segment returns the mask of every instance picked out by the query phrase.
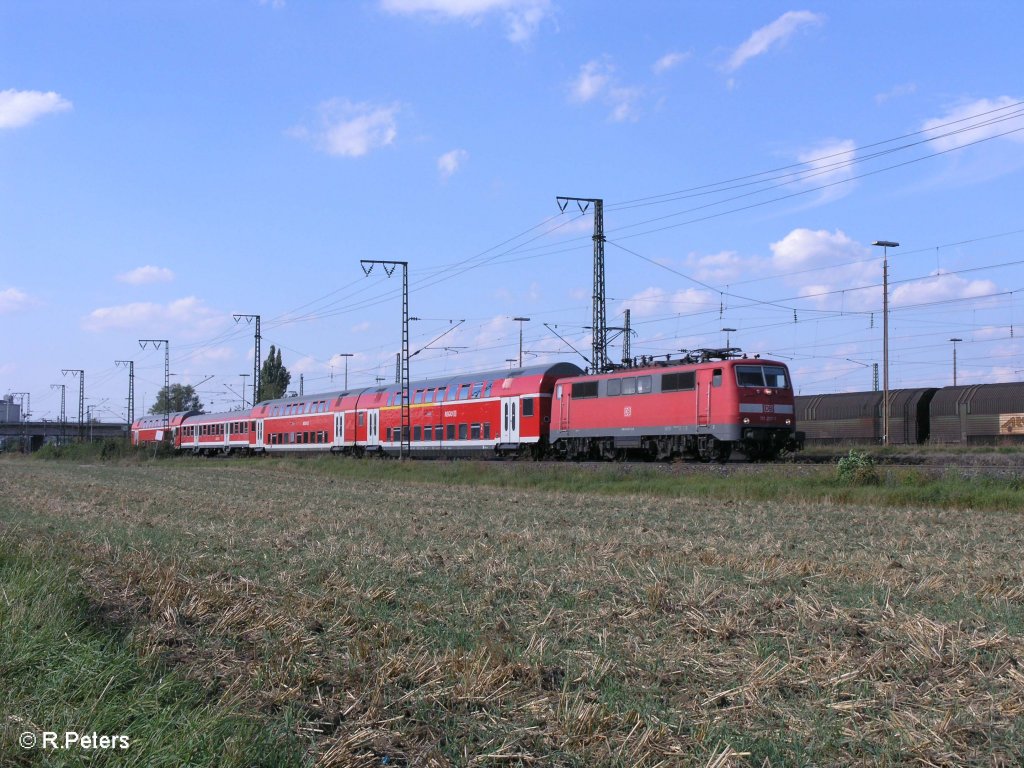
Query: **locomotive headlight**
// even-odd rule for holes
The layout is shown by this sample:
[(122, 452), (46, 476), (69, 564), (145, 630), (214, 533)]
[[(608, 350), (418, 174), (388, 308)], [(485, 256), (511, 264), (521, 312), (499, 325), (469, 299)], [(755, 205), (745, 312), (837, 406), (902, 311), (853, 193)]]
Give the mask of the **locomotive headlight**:
[(750, 418), (748, 417), (744, 417), (742, 421), (743, 424), (749, 424), (750, 422)]
[(792, 420), (790, 419), (786, 419), (785, 422), (786, 425), (790, 425), (792, 424)]

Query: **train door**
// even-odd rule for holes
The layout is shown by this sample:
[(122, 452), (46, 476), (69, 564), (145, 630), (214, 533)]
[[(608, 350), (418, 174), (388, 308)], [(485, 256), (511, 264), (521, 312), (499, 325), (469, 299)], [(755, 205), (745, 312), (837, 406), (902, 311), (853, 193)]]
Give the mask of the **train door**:
[(503, 397), (501, 400), (501, 443), (518, 443), (520, 438), (519, 419), (519, 397)]
[(558, 384), (556, 388), (556, 394), (559, 404), (559, 430), (566, 430), (569, 425), (569, 396), (563, 397), (563, 384)]
[(366, 448), (375, 448), (379, 446), (379, 409), (373, 409), (365, 412), (367, 431)]
[(696, 403), (696, 418), (698, 430), (709, 427), (712, 420), (712, 412), (716, 397), (721, 388), (723, 377), (723, 368), (702, 368), (697, 370)]
[(258, 419), (255, 423), (256, 430), (255, 447), (260, 449), (264, 448), (264, 419)]
[(335, 413), (334, 418), (334, 446), (340, 447), (344, 445), (345, 427), (345, 420), (344, 413)]

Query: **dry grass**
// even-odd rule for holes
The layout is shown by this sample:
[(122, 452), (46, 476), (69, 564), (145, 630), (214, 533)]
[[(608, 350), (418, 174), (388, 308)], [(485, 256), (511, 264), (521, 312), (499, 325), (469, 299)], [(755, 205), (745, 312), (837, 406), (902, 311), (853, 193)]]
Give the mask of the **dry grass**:
[(731, 501), (715, 509), (707, 501), (401, 482), (388, 462), (373, 481), (346, 481), (288, 462), (163, 462), (118, 466), (2, 461), (0, 470), (0, 532), (72, 554), (107, 618), (132, 627), (141, 653), (158, 655), (198, 680), (215, 680), (221, 700), (265, 718), (283, 719), (308, 739), (310, 761), (320, 765), (708, 765), (1015, 765), (1024, 760), (1024, 522), (1018, 512), (965, 512)]

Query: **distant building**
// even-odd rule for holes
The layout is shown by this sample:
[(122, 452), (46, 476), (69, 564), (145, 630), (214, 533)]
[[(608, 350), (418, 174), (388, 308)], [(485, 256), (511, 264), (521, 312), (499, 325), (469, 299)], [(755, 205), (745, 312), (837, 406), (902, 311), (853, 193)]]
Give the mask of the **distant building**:
[(21, 419), (21, 405), (15, 402), (13, 396), (8, 396), (4, 398), (0, 398), (0, 423), (20, 423)]

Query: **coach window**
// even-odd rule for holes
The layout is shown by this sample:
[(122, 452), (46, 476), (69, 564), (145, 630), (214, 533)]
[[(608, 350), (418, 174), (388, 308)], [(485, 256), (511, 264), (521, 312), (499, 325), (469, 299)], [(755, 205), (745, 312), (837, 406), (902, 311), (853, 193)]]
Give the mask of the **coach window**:
[(423, 401), (423, 390), (415, 390), (414, 400), (414, 404), (421, 404)]
[(446, 387), (438, 387), (435, 401), (439, 403), (445, 400), (446, 391)]
[(459, 423), (459, 440), (464, 440), (468, 439), (468, 425), (465, 423)]
[(454, 424), (448, 424), (446, 427), (446, 439), (450, 441), (455, 440), (456, 433)]
[(386, 442), (392, 442), (392, 428), (388, 427), (387, 429), (386, 427)]
[(422, 441), (422, 430), (421, 426), (415, 426), (413, 429), (413, 441)]
[(491, 438), (491, 425), (489, 422), (483, 424), (483, 439), (487, 440)]
[(471, 397), (475, 399), (480, 397), (483, 386), (483, 382), (477, 383), (473, 385)]
[(492, 390), (493, 382), (487, 382), (485, 390), (482, 397), (490, 397)]
[(648, 393), (652, 391), (652, 377), (648, 375), (637, 377), (637, 393)]
[(430, 441), (433, 439), (432, 432), (432, 425), (427, 425), (423, 427), (423, 441)]
[(434, 399), (435, 390), (432, 388), (425, 390), (424, 403), (432, 403)]
[(471, 425), (470, 430), (471, 430), (470, 435), (471, 439), (475, 440), (479, 440), (481, 435), (481, 426), (478, 422)]
[(621, 393), (624, 395), (631, 395), (636, 393), (636, 377), (621, 378)]
[(534, 398), (523, 398), (521, 402), (521, 417), (532, 417), (534, 414)]
[(714, 369), (712, 377), (712, 387), (720, 387), (722, 383), (722, 369)]
[(440, 442), (443, 438), (443, 426), (439, 424), (434, 426), (434, 439)]
[(365, 412), (360, 412), (358, 415), (358, 426), (361, 426), (359, 427), (365, 426)]

